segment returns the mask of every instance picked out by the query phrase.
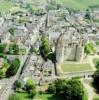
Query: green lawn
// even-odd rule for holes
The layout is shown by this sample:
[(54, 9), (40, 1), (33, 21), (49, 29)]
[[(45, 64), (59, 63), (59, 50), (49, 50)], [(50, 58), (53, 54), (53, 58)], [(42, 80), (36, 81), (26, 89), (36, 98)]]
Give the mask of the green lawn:
[(67, 7), (69, 7), (75, 9), (84, 10), (88, 8), (88, 6), (90, 6), (99, 5), (99, 0), (56, 0), (60, 2), (61, 2)]
[(26, 93), (14, 93), (11, 95), (10, 96), (8, 100), (16, 100), (18, 98), (20, 100), (32, 100), (27, 97), (30, 96)]
[(82, 64), (72, 63), (74, 62), (69, 63), (65, 62), (66, 63), (63, 63), (61, 67), (64, 73), (65, 72), (73, 72), (86, 71), (91, 71), (92, 69), (90, 65), (91, 64)]
[[(99, 0), (56, 0), (57, 2), (62, 3), (65, 7), (72, 8), (78, 10), (85, 10), (90, 6), (99, 5)], [(0, 0), (0, 11), (4, 12), (8, 12), (13, 6), (13, 5), (14, 4), (9, 1), (4, 0)], [(30, 3), (34, 3), (32, 2), (38, 3), (43, 3), (43, 4), (47, 1), (45, 0), (27, 0), (29, 4)], [(42, 1), (43, 2), (41, 2), (41, 1)]]
[(7, 12), (13, 7), (13, 3), (9, 1), (1, 0), (0, 1), (0, 12)]
[(37, 95), (34, 99), (35, 100), (62, 100), (60, 98), (52, 94), (41, 94)]
[[(85, 10), (90, 6), (99, 5), (99, 0), (55, 0), (60, 3), (61, 3), (66, 7), (73, 8), (74, 9)], [(48, 0), (26, 0), (29, 2), (38, 2), (38, 3), (42, 1), (42, 3), (44, 3)]]
[[(61, 100), (62, 99), (58, 99), (60, 98), (52, 94), (38, 94), (34, 97), (35, 98), (31, 100)], [(16, 97), (20, 98), (20, 100), (30, 100), (32, 99), (29, 99), (29, 95), (26, 93), (14, 93)], [(15, 98), (14, 100), (16, 100)], [(10, 100), (10, 99), (9, 98), (9, 100)], [(12, 100), (12, 99), (11, 98), (11, 100)]]

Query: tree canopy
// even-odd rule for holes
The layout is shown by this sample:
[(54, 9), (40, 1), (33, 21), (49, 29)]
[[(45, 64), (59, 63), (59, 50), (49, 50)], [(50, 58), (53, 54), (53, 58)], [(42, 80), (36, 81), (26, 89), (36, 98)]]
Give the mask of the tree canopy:
[(85, 92), (83, 86), (79, 80), (77, 79), (72, 79), (68, 80), (57, 80), (53, 83), (49, 85), (48, 92), (49, 92), (52, 93), (50, 92), (57, 94), (55, 95), (61, 96), (62, 100), (84, 100), (85, 94)]

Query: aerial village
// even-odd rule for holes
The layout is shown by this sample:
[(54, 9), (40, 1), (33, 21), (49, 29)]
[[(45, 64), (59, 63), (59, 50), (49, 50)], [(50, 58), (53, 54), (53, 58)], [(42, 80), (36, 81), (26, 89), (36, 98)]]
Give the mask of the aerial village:
[[(99, 85), (93, 85), (94, 83), (99, 84), (99, 70), (99, 13), (99, 7), (91, 7), (85, 11), (78, 11), (64, 7), (60, 4), (53, 3), (50, 1), (42, 5), (42, 3), (38, 5), (34, 4), (39, 8), (37, 10), (33, 10), (31, 7), (32, 4), (28, 4), (25, 0), (17, 0), (15, 5), (22, 8), (19, 10), (14, 10), (7, 13), (0, 13), (0, 100), (95, 100), (99, 100), (99, 99), (93, 99), (99, 94), (95, 91), (99, 91)], [(50, 99), (46, 99), (46, 94)], [(70, 89), (71, 94), (68, 93)], [(62, 85), (66, 85), (63, 88)], [(52, 95), (57, 96), (56, 98)], [(70, 85), (70, 87), (67, 86)], [(71, 93), (76, 93), (74, 94)]]

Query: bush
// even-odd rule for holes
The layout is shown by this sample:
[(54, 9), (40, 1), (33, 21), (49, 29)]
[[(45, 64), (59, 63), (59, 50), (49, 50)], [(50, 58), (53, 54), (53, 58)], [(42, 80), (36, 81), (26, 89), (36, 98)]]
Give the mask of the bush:
[(4, 71), (0, 69), (0, 79), (2, 79), (5, 75)]
[(99, 69), (99, 61), (97, 61), (96, 64), (96, 68)]
[(36, 95), (36, 91), (37, 90), (33, 89), (31, 91), (30, 89), (29, 97), (32, 98)]
[(51, 83), (48, 88), (47, 92), (52, 94), (56, 93), (56, 87), (54, 83)]
[(85, 96), (85, 92), (83, 88), (83, 86), (79, 80), (77, 79), (71, 79), (69, 80), (57, 80), (53, 83), (56, 85), (50, 85), (48, 89), (48, 91), (52, 92), (53, 94), (53, 90), (56, 92), (54, 92), (57, 96), (61, 97), (62, 100), (83, 100), (83, 99)]
[(16, 80), (14, 84), (16, 91), (18, 91), (21, 87), (22, 89), (22, 83), (18, 80)]
[(18, 45), (14, 44), (10, 44), (9, 47), (9, 49), (8, 53), (11, 54), (18, 54), (19, 53), (19, 49)]
[(34, 89), (35, 91), (35, 84), (33, 80), (32, 79), (28, 79), (25, 86), (27, 91), (29, 92)]
[(41, 40), (42, 44), (41, 42), (40, 52), (42, 56), (45, 60), (49, 59), (50, 60), (54, 63), (56, 62), (56, 57), (55, 53), (53, 53), (51, 48), (49, 44), (48, 38), (44, 36), (41, 38)]
[(14, 76), (17, 72), (20, 66), (20, 60), (16, 58), (17, 59), (13, 60), (11, 64), (6, 73), (6, 76), (9, 77)]
[(93, 55), (96, 51), (93, 44), (91, 43), (87, 43), (84, 48), (84, 52), (87, 54), (89, 54), (93, 53)]
[(0, 53), (4, 53), (4, 52), (6, 48), (6, 44), (0, 44)]

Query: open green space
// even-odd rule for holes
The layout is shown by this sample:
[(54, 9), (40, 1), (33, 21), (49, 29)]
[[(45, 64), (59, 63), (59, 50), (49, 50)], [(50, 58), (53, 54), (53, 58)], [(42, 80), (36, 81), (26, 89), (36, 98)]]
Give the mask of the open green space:
[(62, 100), (60, 98), (52, 94), (39, 94), (33, 99), (36, 100), (34, 99), (46, 100)]
[(0, 12), (7, 12), (15, 5), (11, 2), (6, 0), (0, 0)]
[(28, 98), (28, 93), (13, 93), (9, 98), (8, 100), (16, 100), (17, 97), (18, 99), (19, 100), (31, 100), (29, 99)]
[(64, 4), (65, 7), (73, 8), (74, 9), (85, 10), (90, 6), (92, 6), (99, 5), (99, 0), (56, 0), (63, 3), (61, 4)]
[[(95, 6), (99, 5), (99, 0), (86, 0), (88, 1), (84, 0), (57, 0), (55, 1), (64, 5), (64, 6), (68, 8), (72, 8), (78, 10), (85, 10), (90, 6)], [(14, 6), (13, 3), (7, 0), (0, 0), (0, 11), (5, 12), (7, 12)], [(27, 0), (28, 3), (40, 4), (38, 3), (46, 4), (47, 0)]]
[[(33, 98), (35, 99), (31, 99), (34, 100), (60, 100), (59, 97), (56, 96), (52, 94), (38, 94)], [(17, 99), (18, 96), (19, 100), (31, 100), (30, 98), (29, 97), (28, 93), (14, 93), (14, 95)], [(17, 100), (15, 99), (11, 99), (11, 97), (9, 97), (9, 100)]]
[(71, 62), (67, 63), (69, 62), (64, 62), (61, 67), (64, 73), (65, 72), (74, 72), (87, 71), (91, 71), (92, 70), (92, 66), (91, 68), (90, 64), (86, 64), (74, 63), (76, 62), (72, 63), (74, 62), (69, 63)]

